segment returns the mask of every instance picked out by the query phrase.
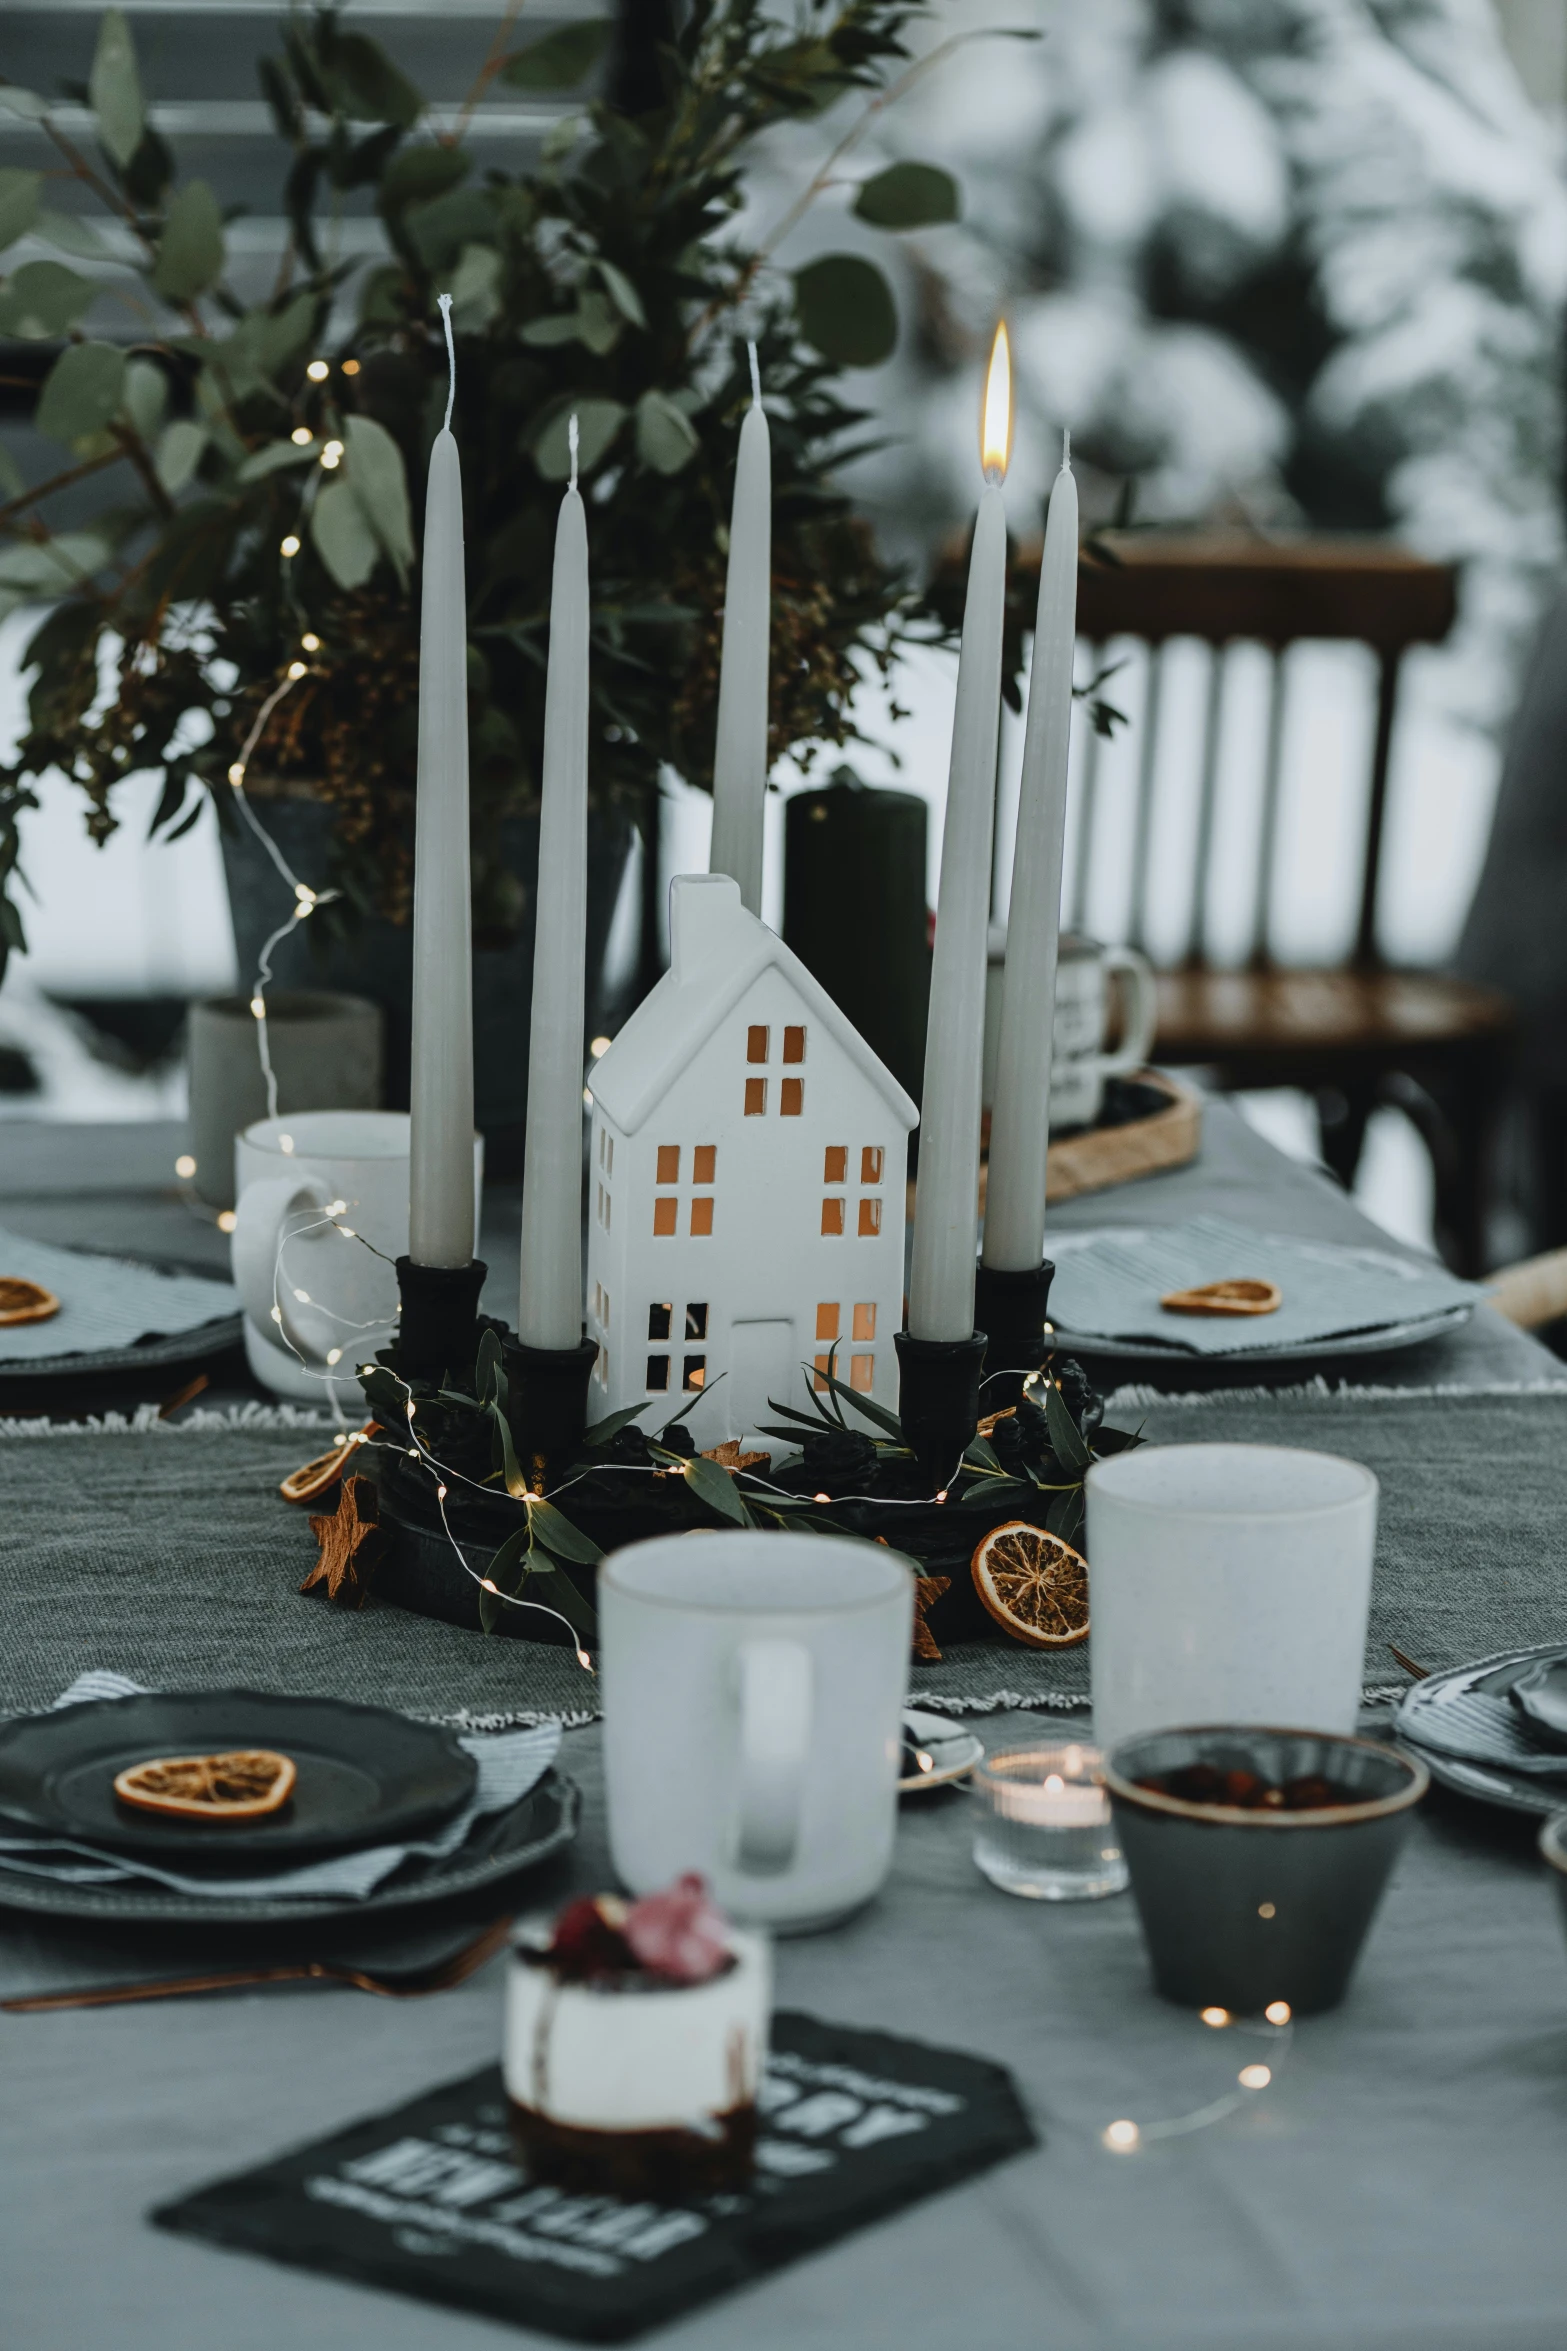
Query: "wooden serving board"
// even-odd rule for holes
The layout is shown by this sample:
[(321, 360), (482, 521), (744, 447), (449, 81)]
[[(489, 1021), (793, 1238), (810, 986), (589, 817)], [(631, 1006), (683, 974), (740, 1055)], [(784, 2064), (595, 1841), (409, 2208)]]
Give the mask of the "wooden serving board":
[[(1196, 1157), (1201, 1141), (1202, 1097), (1163, 1071), (1143, 1070), (1135, 1081), (1164, 1095), (1167, 1105), (1149, 1116), (1115, 1127), (1086, 1130), (1049, 1145), (1047, 1199), (1050, 1204), (1113, 1187), (1162, 1170), (1188, 1164)], [(981, 1156), (978, 1204), (983, 1215), (987, 1191), (988, 1160)], [(917, 1185), (908, 1184), (907, 1214), (915, 1217)]]

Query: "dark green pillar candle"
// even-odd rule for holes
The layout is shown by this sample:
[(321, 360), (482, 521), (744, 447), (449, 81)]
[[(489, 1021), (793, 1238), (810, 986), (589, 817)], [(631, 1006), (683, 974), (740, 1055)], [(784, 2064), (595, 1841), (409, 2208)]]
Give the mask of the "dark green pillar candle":
[(930, 982), (926, 880), (928, 812), (924, 801), (908, 793), (862, 785), (848, 768), (840, 768), (826, 788), (795, 795), (787, 802), (784, 938), (910, 1095), (920, 1100)]

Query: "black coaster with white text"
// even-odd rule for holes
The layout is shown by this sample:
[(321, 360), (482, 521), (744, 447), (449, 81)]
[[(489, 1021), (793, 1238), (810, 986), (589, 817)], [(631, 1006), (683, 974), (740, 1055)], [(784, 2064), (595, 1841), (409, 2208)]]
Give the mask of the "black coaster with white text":
[(498, 2066), (431, 2091), (399, 2108), (162, 2207), (150, 2215), (156, 2225), (264, 2256), (589, 2342), (622, 2342), (1034, 2145), (1037, 2136), (1003, 2068), (955, 2051), (779, 2011), (774, 2017), (755, 2180), (747, 2192), (661, 2207), (531, 2185), (514, 2163)]

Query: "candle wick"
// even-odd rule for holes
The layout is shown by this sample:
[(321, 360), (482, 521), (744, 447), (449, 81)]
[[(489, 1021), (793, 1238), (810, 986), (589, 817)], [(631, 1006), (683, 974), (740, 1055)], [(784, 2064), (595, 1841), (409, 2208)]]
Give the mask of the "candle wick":
[(1062, 470), (1070, 472), (1071, 468), (1071, 442), (1069, 429), (1063, 427), (1062, 442)]
[(760, 408), (762, 404), (762, 393), (757, 346), (754, 340), (749, 340), (747, 346), (754, 406)]
[(570, 464), (568, 489), (573, 492), (577, 490), (578, 480), (579, 426), (577, 413), (573, 412), (570, 417), (568, 427), (568, 441)]
[(443, 294), (438, 297), (438, 305), (442, 315), (449, 365), (449, 383), (443, 430), (450, 432), (455, 396), (455, 352), (451, 319), (452, 301), (450, 294)]

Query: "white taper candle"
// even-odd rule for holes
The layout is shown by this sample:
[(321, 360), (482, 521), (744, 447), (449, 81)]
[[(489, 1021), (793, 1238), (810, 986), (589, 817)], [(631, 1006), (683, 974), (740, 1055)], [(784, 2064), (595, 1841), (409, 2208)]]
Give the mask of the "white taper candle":
[(767, 776), (772, 496), (769, 428), (763, 408), (755, 344), (749, 346), (754, 398), (741, 427), (730, 528), (714, 768), (714, 808), (709, 871), (730, 875), (739, 885), (743, 904), (756, 916), (761, 912), (764, 808)]
[(1041, 1262), (1044, 1246), (1051, 1067), (1075, 644), (1078, 549), (1078, 499), (1065, 437), (1062, 464), (1051, 495), (1042, 559), (1010, 902), (990, 1146), (983, 1258), (997, 1271), (1030, 1271)]
[(447, 1268), (468, 1266), (474, 1255), (474, 1139), (466, 616), (461, 469), (458, 448), (450, 428), (456, 378), (448, 296), (441, 298), (451, 373), (445, 424), (431, 447), (423, 543), (413, 926), (413, 982), (410, 1093), (410, 1256), (416, 1264)]
[(577, 419), (570, 421), (571, 477), (559, 511), (555, 546), (545, 712), (536, 924), (522, 1210), (518, 1333), (524, 1345), (565, 1351), (582, 1340), (583, 1294), (581, 1207), (587, 855), (590, 600), (585, 508), (577, 486)]

